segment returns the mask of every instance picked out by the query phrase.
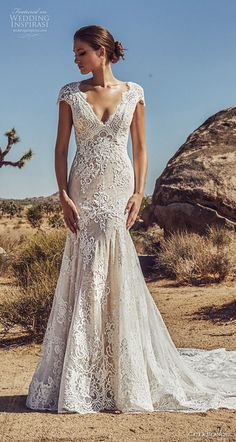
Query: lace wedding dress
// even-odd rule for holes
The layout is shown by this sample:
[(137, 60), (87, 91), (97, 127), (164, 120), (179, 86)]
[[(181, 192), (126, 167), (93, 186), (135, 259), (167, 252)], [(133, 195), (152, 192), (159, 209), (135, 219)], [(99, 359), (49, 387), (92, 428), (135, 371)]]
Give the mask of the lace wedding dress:
[(128, 200), (134, 190), (134, 172), (127, 150), (128, 137), (133, 114), (138, 101), (145, 105), (144, 92), (142, 86), (134, 82), (125, 83), (126, 88), (114, 113), (104, 122), (97, 117), (85, 93), (80, 90), (80, 82), (71, 82), (60, 89), (57, 103), (63, 99), (71, 106), (77, 150), (70, 170), (68, 184), (69, 193), (79, 212), (79, 231), (73, 233), (68, 229), (60, 272), (38, 364), (30, 384), (26, 403), (27, 407), (36, 410), (54, 410), (58, 412), (94, 413), (105, 409), (136, 413), (156, 411), (195, 412), (222, 407), (236, 409), (236, 351), (227, 351), (223, 348), (212, 350), (189, 348), (176, 348), (144, 280), (138, 257), (130, 233), (125, 227), (128, 214), (123, 213)]

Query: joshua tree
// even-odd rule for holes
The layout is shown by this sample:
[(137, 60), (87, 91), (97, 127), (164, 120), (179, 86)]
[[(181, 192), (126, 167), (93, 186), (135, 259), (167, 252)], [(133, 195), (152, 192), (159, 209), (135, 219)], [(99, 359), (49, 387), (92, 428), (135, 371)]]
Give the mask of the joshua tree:
[(0, 209), (3, 216), (3, 214), (10, 215), (10, 219), (11, 218), (17, 214), (19, 214), (22, 210), (22, 208), (20, 208), (20, 205), (15, 203), (12, 201), (4, 201), (0, 203)]
[(12, 148), (13, 144), (15, 144), (20, 141), (20, 139), (17, 135), (15, 129), (16, 128), (11, 129), (4, 134), (6, 135), (8, 139), (8, 143), (5, 149), (5, 150), (2, 151), (1, 147), (0, 150), (0, 167), (5, 166), (10, 166), (8, 165), (15, 167), (22, 168), (26, 162), (32, 158), (33, 154), (32, 150), (30, 149), (25, 153), (23, 155), (18, 161), (6, 161), (5, 158)]
[(27, 212), (26, 213), (27, 218), (30, 223), (32, 227), (36, 228), (41, 226), (43, 218), (42, 207), (39, 203), (28, 208)]

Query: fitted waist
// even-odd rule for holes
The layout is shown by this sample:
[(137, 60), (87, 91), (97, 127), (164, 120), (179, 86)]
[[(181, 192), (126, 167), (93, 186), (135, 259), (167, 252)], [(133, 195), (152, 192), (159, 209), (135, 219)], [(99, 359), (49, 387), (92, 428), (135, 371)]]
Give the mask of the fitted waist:
[(84, 134), (79, 134), (78, 136), (75, 132), (75, 139), (77, 148), (80, 152), (87, 151), (87, 149), (106, 148), (109, 150), (114, 149), (124, 150), (127, 151), (128, 143), (128, 135), (121, 137), (115, 136), (104, 130), (104, 131), (100, 130), (98, 133), (94, 134), (90, 137), (84, 137)]

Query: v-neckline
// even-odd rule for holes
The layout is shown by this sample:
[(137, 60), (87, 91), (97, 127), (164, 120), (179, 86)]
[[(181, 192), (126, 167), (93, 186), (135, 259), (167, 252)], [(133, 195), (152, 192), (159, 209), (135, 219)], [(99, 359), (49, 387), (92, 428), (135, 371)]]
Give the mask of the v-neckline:
[(107, 120), (103, 122), (103, 121), (99, 119), (97, 115), (94, 111), (91, 105), (88, 101), (86, 92), (81, 91), (80, 89), (80, 85), (82, 81), (79, 81), (78, 84), (78, 91), (84, 100), (88, 107), (91, 113), (97, 121), (97, 122), (103, 126), (105, 126), (109, 123), (112, 118), (114, 118), (122, 104), (123, 104), (125, 97), (128, 92), (130, 92), (131, 87), (129, 81), (125, 82), (124, 82), (126, 86), (128, 86), (121, 94), (121, 99), (120, 101), (113, 112), (109, 116)]

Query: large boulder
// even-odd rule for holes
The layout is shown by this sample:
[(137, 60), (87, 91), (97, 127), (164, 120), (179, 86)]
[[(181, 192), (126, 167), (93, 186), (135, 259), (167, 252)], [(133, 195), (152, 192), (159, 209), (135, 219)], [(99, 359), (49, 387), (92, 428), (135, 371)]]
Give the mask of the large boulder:
[(163, 229), (165, 233), (178, 230), (194, 231), (198, 233), (205, 233), (207, 225), (218, 224), (236, 230), (236, 106), (221, 111), (210, 117), (187, 138), (185, 142), (168, 162), (163, 172), (156, 181), (154, 192), (152, 196), (151, 204), (144, 209), (142, 216), (146, 226), (156, 223)]

